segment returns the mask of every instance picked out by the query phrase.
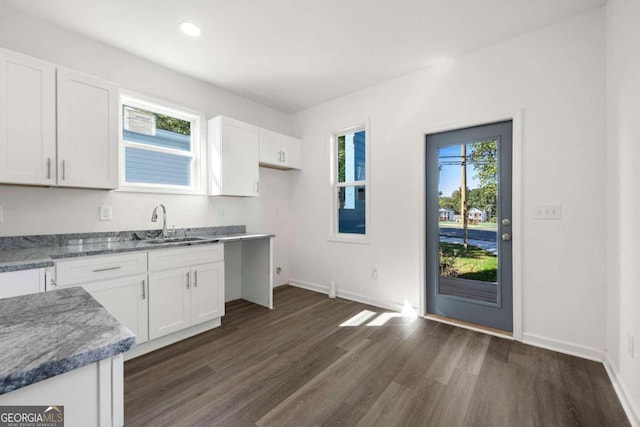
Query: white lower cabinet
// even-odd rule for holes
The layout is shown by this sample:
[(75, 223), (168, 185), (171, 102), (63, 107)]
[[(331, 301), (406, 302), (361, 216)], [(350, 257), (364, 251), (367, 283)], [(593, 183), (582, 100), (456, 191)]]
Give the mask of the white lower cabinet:
[(115, 317), (136, 335), (136, 343), (139, 344), (148, 341), (148, 286), (146, 273), (138, 275), (86, 284), (82, 287), (88, 292)]
[(150, 272), (149, 277), (150, 288), (149, 313), (149, 336), (151, 340), (224, 315), (224, 262), (213, 262), (157, 272)]
[(220, 244), (189, 248), (160, 250), (149, 253), (149, 338), (154, 339), (220, 317), (224, 315), (224, 246)]
[(148, 294), (147, 271), (147, 254), (143, 252), (128, 253), (85, 257), (63, 260), (56, 262), (56, 277), (55, 284), (52, 289), (74, 286), (81, 286), (99, 302), (116, 318), (135, 334), (137, 344), (148, 341)]
[[(56, 281), (52, 289), (73, 286), (82, 286), (115, 317), (136, 335), (137, 345), (222, 317), (224, 313), (224, 244), (213, 244), (193, 247), (167, 249), (62, 260), (56, 263)], [(19, 287), (22, 293), (37, 292), (37, 283), (26, 272), (20, 272), (24, 278), (22, 282), (33, 281), (33, 284), (5, 288), (6, 292), (13, 292)], [(17, 280), (7, 278), (7, 282), (18, 284)], [(0, 273), (0, 286), (3, 277)]]
[(197, 324), (224, 316), (224, 262), (216, 262), (214, 263), (203, 264), (192, 267), (193, 283), (190, 296), (191, 306), (191, 324)]
[(44, 269), (33, 269), (31, 270), (26, 270), (0, 273), (0, 299), (41, 292), (44, 291)]
[(152, 339), (178, 331), (187, 327), (190, 322), (190, 291), (188, 281), (190, 272), (190, 268), (178, 268), (170, 270), (158, 272), (153, 272), (149, 274), (150, 287), (149, 314), (149, 336)]

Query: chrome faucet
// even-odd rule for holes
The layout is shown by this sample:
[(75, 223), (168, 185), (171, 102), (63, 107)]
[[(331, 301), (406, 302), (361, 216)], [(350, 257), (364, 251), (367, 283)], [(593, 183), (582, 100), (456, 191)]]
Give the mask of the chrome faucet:
[(154, 209), (152, 213), (151, 221), (153, 222), (157, 222), (158, 221), (158, 217), (157, 213), (158, 207), (162, 207), (163, 219), (162, 238), (164, 239), (168, 237), (167, 230), (166, 219), (167, 221), (167, 215), (165, 206), (162, 204), (157, 204)]

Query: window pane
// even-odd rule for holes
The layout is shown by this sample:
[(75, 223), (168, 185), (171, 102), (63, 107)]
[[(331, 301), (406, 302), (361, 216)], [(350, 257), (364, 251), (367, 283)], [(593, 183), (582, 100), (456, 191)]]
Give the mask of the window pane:
[(158, 147), (174, 149), (191, 152), (191, 122), (173, 117), (152, 112), (134, 107), (123, 105), (123, 139), (133, 142), (142, 143)]
[(125, 149), (125, 177), (126, 182), (135, 183), (144, 183), (174, 185), (189, 186), (191, 183), (191, 158), (187, 157), (157, 152), (129, 147)]
[(338, 233), (366, 234), (365, 213), (365, 202), (366, 192), (364, 186), (347, 186), (338, 188)]
[(365, 130), (338, 136), (338, 182), (348, 182), (365, 180)]

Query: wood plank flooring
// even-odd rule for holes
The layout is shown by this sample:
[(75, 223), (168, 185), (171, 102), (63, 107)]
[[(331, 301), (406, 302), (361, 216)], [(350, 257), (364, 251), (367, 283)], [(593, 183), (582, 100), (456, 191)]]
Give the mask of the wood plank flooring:
[[(134, 426), (509, 426), (621, 426), (630, 425), (601, 364), (428, 320), (386, 315), (384, 325), (380, 316), (385, 310), (350, 301), (329, 299), (324, 295), (284, 285), (275, 291), (275, 309), (271, 310), (243, 301), (229, 303), (221, 327), (125, 363), (125, 426)], [(358, 326), (339, 326), (365, 309), (377, 314)]]

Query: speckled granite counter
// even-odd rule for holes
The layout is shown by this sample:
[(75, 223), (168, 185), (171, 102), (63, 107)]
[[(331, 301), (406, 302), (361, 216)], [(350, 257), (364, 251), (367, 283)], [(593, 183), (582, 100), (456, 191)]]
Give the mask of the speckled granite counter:
[(16, 271), (54, 266), (54, 260), (64, 258), (125, 252), (160, 249), (171, 247), (189, 246), (241, 240), (269, 238), (273, 234), (255, 233), (247, 233), (244, 226), (227, 226), (223, 227), (211, 227), (176, 229), (174, 237), (193, 237), (199, 240), (154, 244), (148, 243), (158, 238), (159, 230), (150, 230), (115, 232), (48, 235), (20, 236), (0, 238), (0, 272)]
[(49, 292), (4, 299), (0, 299), (0, 369), (0, 395), (127, 351), (135, 345), (135, 336), (81, 287), (74, 287)]

